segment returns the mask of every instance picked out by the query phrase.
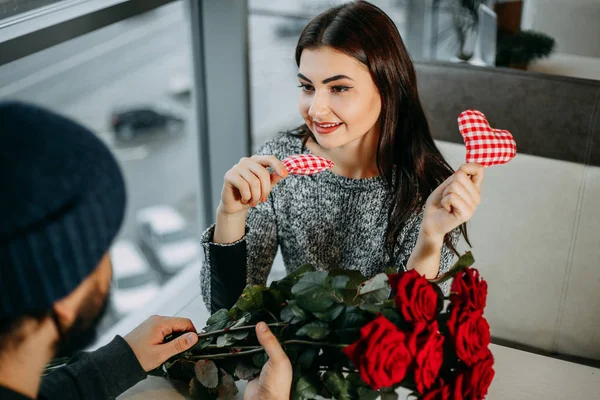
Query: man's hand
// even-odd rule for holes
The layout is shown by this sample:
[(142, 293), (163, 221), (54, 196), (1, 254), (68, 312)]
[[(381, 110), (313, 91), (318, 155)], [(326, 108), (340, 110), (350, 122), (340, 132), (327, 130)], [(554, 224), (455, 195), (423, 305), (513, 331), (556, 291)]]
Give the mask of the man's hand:
[(259, 342), (264, 348), (269, 358), (267, 362), (264, 366), (259, 377), (248, 383), (244, 396), (244, 400), (286, 400), (290, 399), (292, 379), (292, 367), (289, 359), (283, 350), (276, 338), (265, 323), (262, 322), (256, 325), (256, 332)]
[[(198, 337), (196, 330), (190, 319), (183, 318), (152, 316), (145, 321), (131, 332), (124, 338), (132, 349), (143, 369), (147, 372), (152, 370), (158, 367), (171, 357), (189, 349), (197, 343)], [(164, 342), (164, 338), (173, 333), (183, 333), (190, 332), (182, 335), (167, 343)]]

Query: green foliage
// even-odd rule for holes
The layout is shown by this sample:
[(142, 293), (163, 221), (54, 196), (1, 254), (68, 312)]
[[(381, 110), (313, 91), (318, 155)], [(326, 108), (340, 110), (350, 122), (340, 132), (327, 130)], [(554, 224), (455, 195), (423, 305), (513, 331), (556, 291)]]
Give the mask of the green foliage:
[[(345, 270), (317, 271), (310, 265), (304, 265), (280, 281), (273, 282), (270, 286), (248, 285), (231, 310), (219, 310), (208, 319), (207, 325), (199, 335), (199, 342), (190, 350), (171, 359), (152, 373), (189, 382), (191, 398), (227, 399), (236, 394), (235, 381), (256, 379), (268, 359), (257, 339), (254, 327), (257, 322), (265, 321), (278, 338), (294, 367), (292, 399), (311, 399), (317, 397), (351, 400), (356, 399), (375, 399), (380, 394), (364, 384), (351, 362), (342, 352), (342, 348), (358, 340), (362, 328), (379, 315), (383, 315), (399, 327), (406, 323), (394, 304), (387, 274), (398, 272), (392, 267), (368, 280), (358, 271)], [(449, 279), (460, 270), (473, 264), (474, 258), (467, 252), (440, 281)]]
[(547, 35), (539, 32), (523, 30), (516, 34), (500, 33), (497, 39), (496, 65), (501, 66), (522, 65), (526, 66), (535, 61), (547, 57), (553, 53), (555, 49), (555, 40)]

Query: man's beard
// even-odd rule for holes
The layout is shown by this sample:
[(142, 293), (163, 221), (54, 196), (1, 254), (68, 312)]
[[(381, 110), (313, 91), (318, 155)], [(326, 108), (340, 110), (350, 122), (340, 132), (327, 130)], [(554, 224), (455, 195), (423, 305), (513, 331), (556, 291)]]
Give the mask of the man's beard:
[[(60, 338), (56, 345), (56, 353), (55, 357), (59, 358), (66, 357), (70, 358), (76, 353), (88, 347), (96, 341), (98, 335), (97, 328), (100, 321), (105, 315), (107, 308), (109, 296), (107, 295), (99, 309), (95, 309), (93, 303), (93, 297), (89, 296), (84, 303), (73, 325), (65, 333), (55, 317), (55, 322), (60, 333)], [(93, 296), (98, 296), (94, 292)]]

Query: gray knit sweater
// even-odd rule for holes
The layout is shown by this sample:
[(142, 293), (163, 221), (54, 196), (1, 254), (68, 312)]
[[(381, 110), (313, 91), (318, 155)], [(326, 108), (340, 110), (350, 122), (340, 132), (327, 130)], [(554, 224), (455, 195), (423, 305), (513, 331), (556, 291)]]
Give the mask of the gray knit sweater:
[[(214, 224), (203, 233), (201, 240), (204, 251), (201, 275), (201, 287), (204, 301), (211, 310), (211, 274), (218, 273), (210, 268), (216, 264), (245, 263), (246, 281), (253, 284), (265, 284), (279, 247), (288, 273), (309, 262), (319, 270), (329, 270), (339, 268), (359, 270), (367, 279), (381, 272), (390, 265), (384, 246), (390, 197), (383, 178), (351, 179), (327, 171), (311, 176), (292, 175), (279, 182), (273, 189), (266, 202), (260, 203), (248, 213), (245, 237), (233, 244), (220, 245), (213, 243)], [(421, 212), (412, 216), (401, 231), (394, 252), (394, 267), (404, 269), (416, 243), (423, 214)], [(310, 153), (299, 137), (286, 134), (280, 134), (267, 142), (257, 153), (263, 155), (275, 155), (279, 160), (294, 154)], [(215, 251), (246, 245), (245, 260), (222, 260), (218, 263), (210, 257), (226, 257), (235, 252)], [(446, 272), (453, 260), (453, 253), (443, 245), (441, 257), (440, 273)], [(227, 280), (226, 272), (221, 271), (223, 279)], [(456, 242), (458, 230), (453, 233)], [(448, 287), (441, 287), (447, 293)]]

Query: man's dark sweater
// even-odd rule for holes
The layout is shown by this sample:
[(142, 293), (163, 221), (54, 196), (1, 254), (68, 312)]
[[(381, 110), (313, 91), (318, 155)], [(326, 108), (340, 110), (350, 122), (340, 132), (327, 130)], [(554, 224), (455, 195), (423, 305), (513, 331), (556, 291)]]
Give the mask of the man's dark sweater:
[[(113, 399), (140, 381), (146, 378), (147, 374), (143, 369), (132, 350), (122, 337), (117, 336), (109, 344), (93, 352), (82, 352), (75, 356), (68, 365), (60, 368), (43, 378), (40, 389), (38, 400), (53, 400), (57, 399), (66, 400), (106, 400)], [(0, 400), (33, 400), (23, 395), (6, 388), (0, 386)]]

